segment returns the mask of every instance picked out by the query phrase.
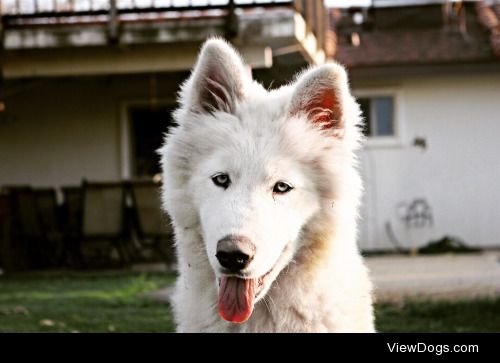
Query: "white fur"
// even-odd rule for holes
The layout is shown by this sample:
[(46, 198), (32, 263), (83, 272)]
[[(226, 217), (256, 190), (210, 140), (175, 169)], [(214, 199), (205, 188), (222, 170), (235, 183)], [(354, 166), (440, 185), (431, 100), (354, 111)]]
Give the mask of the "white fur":
[[(305, 70), (292, 85), (269, 91), (249, 79), (237, 54), (225, 41), (213, 39), (206, 42), (191, 76), (180, 91), (180, 106), (174, 116), (179, 125), (168, 134), (161, 150), (163, 171), (162, 199), (164, 208), (170, 215), (175, 229), (179, 274), (172, 304), (178, 331), (183, 332), (373, 332), (374, 328), (370, 280), (356, 244), (357, 226), (357, 213), (362, 187), (355, 156), (361, 137), (358, 127), (360, 121), (359, 108), (349, 91), (347, 77), (343, 68), (335, 63)], [(244, 235), (256, 245), (256, 256), (245, 273), (249, 277), (258, 277), (273, 269), (266, 279), (264, 297), (257, 301), (252, 315), (246, 323), (236, 324), (224, 321), (217, 313), (218, 278), (222, 272), (215, 255), (217, 241), (230, 234)], [(329, 130), (314, 122), (307, 110), (328, 116), (332, 110), (316, 110), (308, 106), (315, 97), (321, 97), (321, 89), (334, 90), (341, 116), (335, 125), (341, 125), (342, 133), (336, 128)], [(226, 190), (214, 185), (210, 177), (217, 172), (229, 173), (232, 183)], [(284, 195), (273, 195), (272, 186), (279, 180), (290, 182), (295, 188)]]

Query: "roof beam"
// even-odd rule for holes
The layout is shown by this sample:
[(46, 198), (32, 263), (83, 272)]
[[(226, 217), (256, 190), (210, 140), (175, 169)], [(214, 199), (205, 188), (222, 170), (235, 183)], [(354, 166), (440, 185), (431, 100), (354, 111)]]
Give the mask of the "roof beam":
[[(190, 69), (195, 62), (199, 51), (200, 43), (191, 44), (163, 44), (108, 48), (100, 47), (49, 49), (39, 49), (10, 52), (4, 52), (1, 66), (4, 78), (11, 78), (47, 77), (68, 76), (99, 75), (178, 71)], [(244, 58), (252, 68), (269, 68), (272, 64), (272, 54), (269, 47), (253, 45), (239, 48)]]

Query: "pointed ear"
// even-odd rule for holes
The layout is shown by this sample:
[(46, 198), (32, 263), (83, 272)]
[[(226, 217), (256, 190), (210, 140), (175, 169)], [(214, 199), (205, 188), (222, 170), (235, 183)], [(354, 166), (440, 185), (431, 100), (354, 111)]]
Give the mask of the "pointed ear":
[(307, 71), (298, 78), (294, 94), (293, 94), (289, 110), (290, 115), (294, 116), (301, 114), (306, 116), (308, 120), (320, 129), (331, 134), (336, 137), (342, 138), (344, 134), (344, 126), (343, 102), (349, 95), (347, 76), (343, 67), (337, 64), (327, 64)]
[(212, 112), (217, 110), (230, 113), (234, 111), (235, 102), (243, 97), (244, 87), (249, 80), (249, 76), (241, 59), (237, 52), (227, 43), (220, 39), (209, 39), (203, 46), (198, 59), (191, 76), (181, 93), (181, 102), (188, 105), (192, 112)]

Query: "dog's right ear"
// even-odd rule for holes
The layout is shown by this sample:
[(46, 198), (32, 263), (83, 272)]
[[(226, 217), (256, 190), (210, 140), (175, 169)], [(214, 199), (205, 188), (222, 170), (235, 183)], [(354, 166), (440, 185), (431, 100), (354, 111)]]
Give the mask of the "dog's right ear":
[(181, 94), (181, 102), (185, 105), (192, 111), (198, 113), (220, 111), (231, 113), (233, 112), (236, 101), (243, 97), (245, 84), (249, 81), (245, 67), (238, 53), (227, 43), (220, 39), (209, 39), (203, 46), (197, 62), (189, 79), (183, 87)]

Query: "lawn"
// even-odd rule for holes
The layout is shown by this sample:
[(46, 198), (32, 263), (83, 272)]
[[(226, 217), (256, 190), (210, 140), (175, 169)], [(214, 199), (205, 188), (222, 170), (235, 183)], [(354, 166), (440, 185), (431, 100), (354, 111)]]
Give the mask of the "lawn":
[[(74, 273), (34, 274), (11, 277), (0, 276), (0, 332), (169, 332), (174, 329), (169, 306), (144, 298), (143, 294), (172, 284), (175, 278), (172, 274), (150, 273), (100, 273)], [(408, 301), (403, 304), (378, 304), (376, 308), (378, 330), (384, 332), (500, 332), (500, 298), (495, 299), (469, 300), (449, 302)]]
[(452, 332), (456, 333), (465, 332), (500, 332), (500, 297), (494, 298), (487, 298), (472, 300), (444, 301), (433, 301), (413, 300), (407, 301), (403, 304), (380, 304), (376, 306), (377, 329), (382, 332)]
[(41, 275), (25, 275), (17, 277), (0, 277), (0, 332), (164, 332), (174, 330), (169, 306), (143, 298), (142, 294), (171, 284), (176, 277), (167, 274), (107, 273), (73, 273)]

